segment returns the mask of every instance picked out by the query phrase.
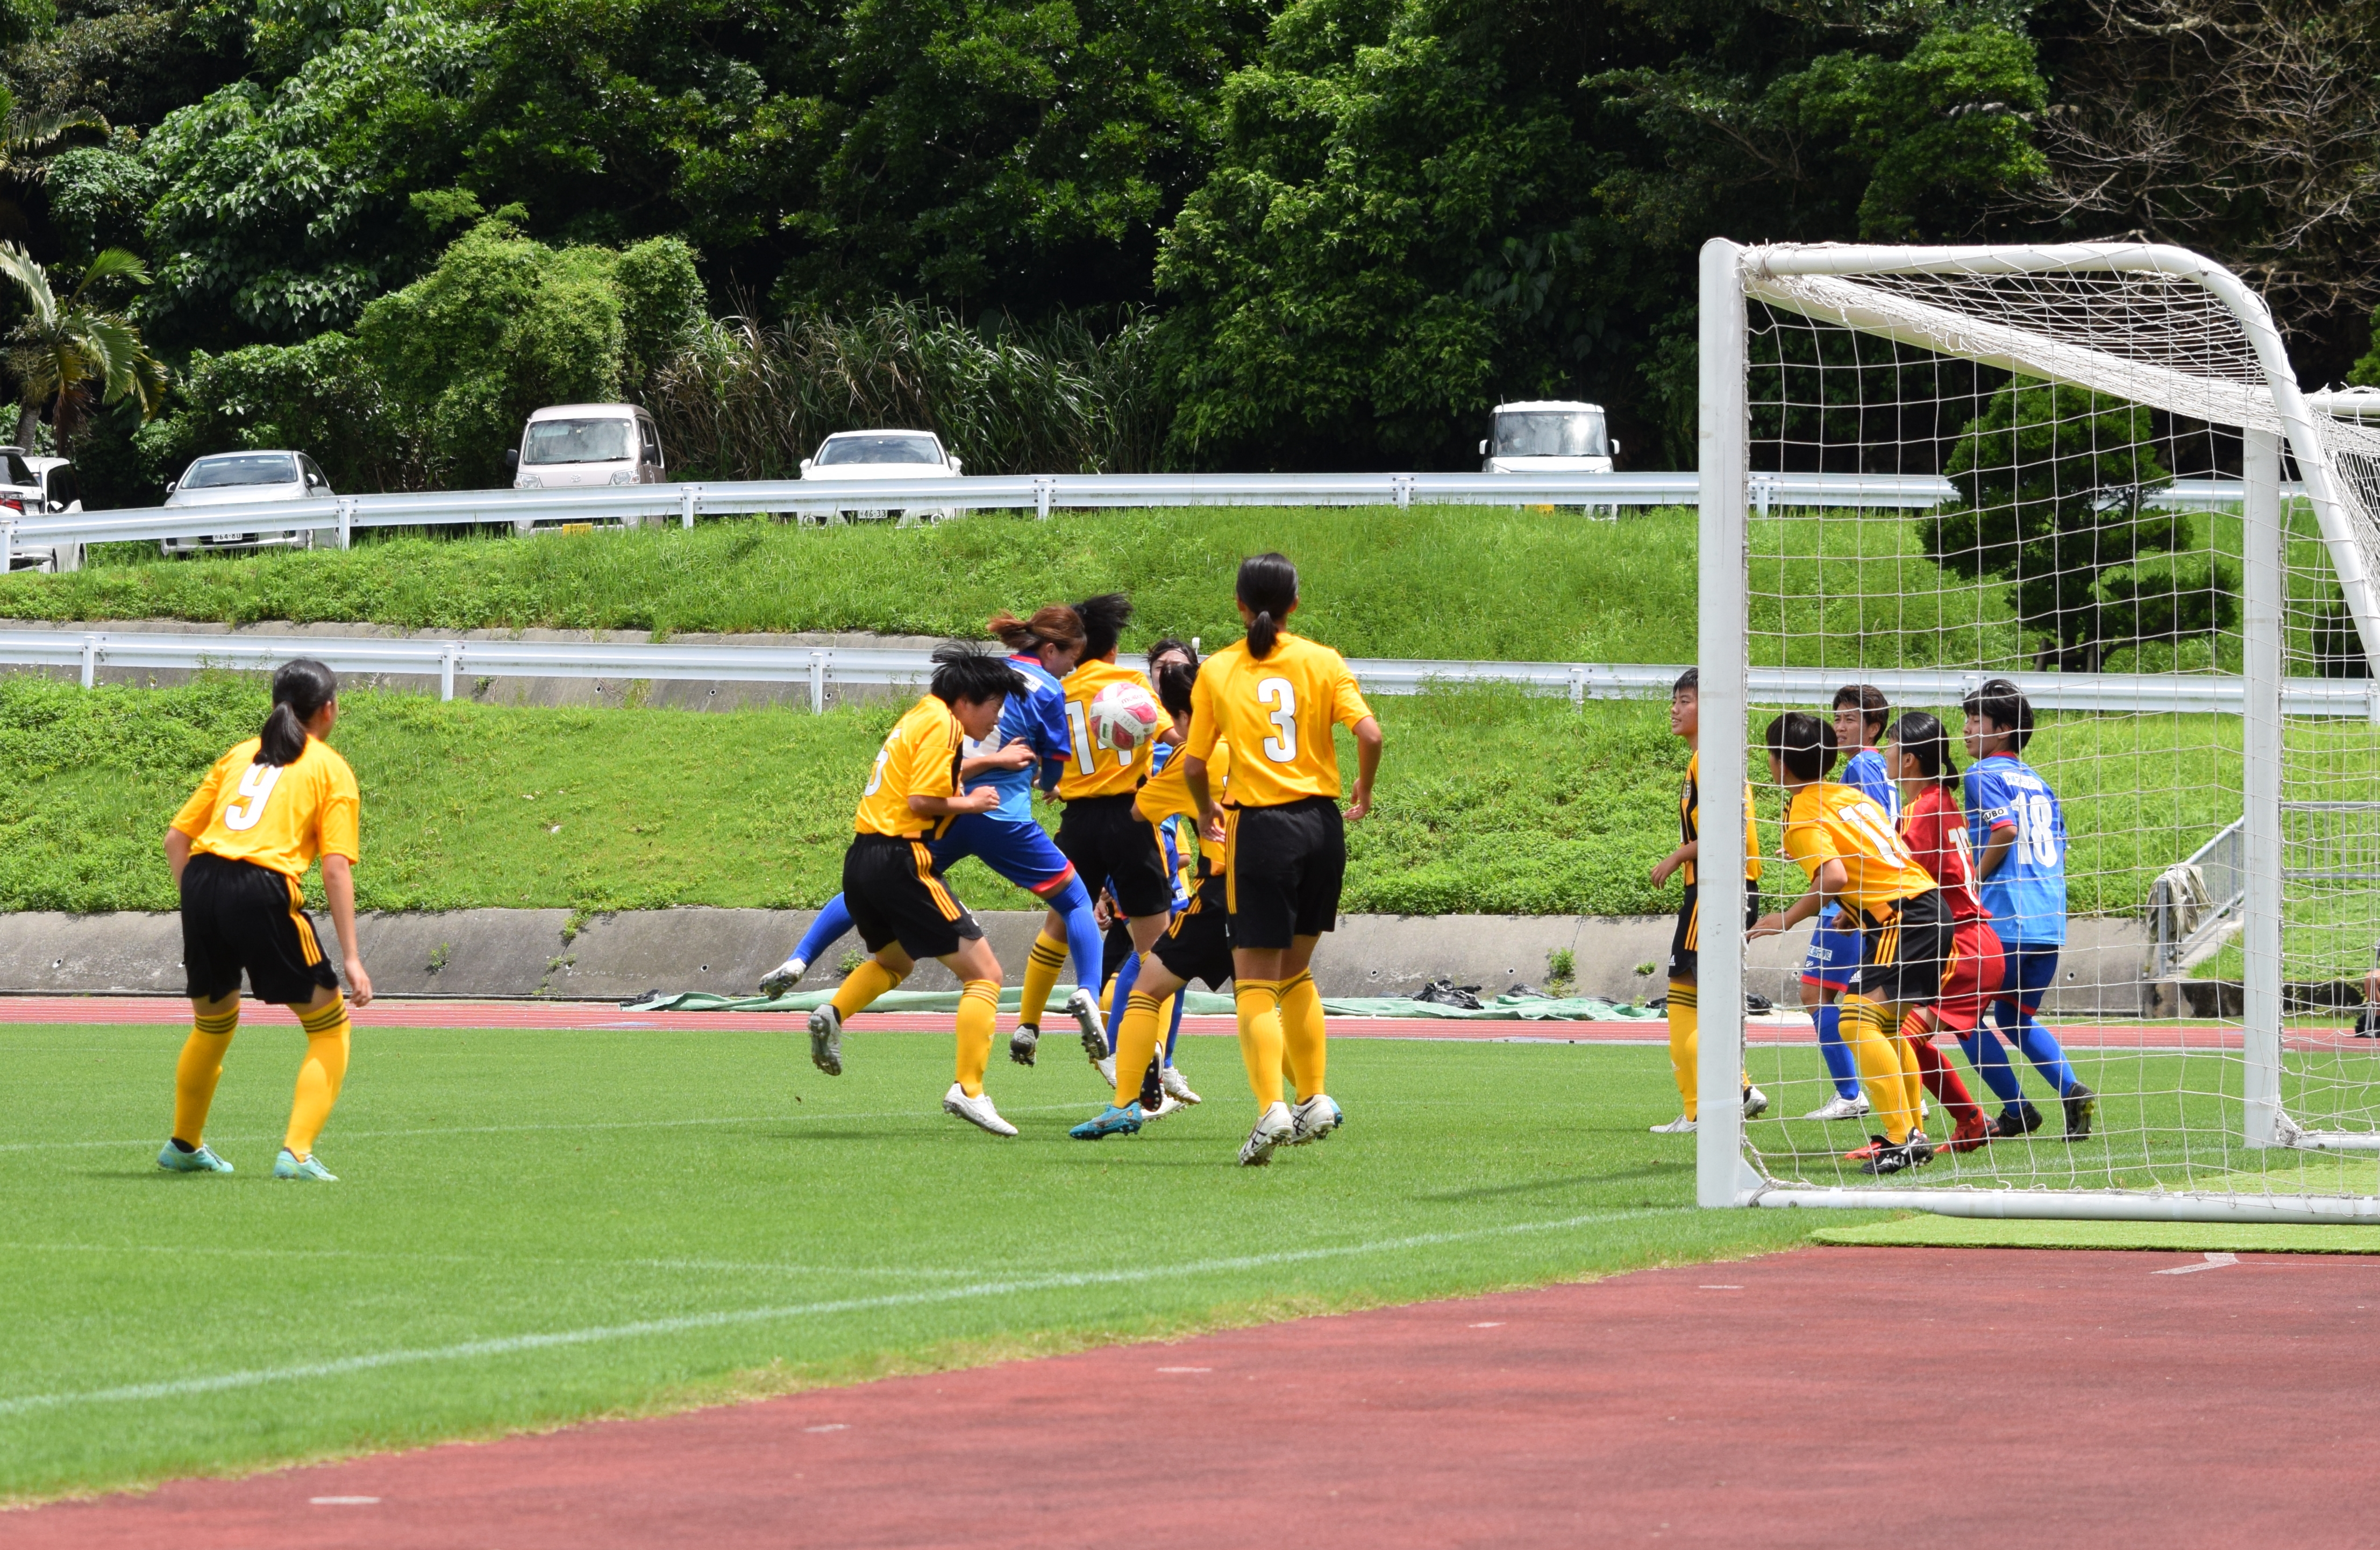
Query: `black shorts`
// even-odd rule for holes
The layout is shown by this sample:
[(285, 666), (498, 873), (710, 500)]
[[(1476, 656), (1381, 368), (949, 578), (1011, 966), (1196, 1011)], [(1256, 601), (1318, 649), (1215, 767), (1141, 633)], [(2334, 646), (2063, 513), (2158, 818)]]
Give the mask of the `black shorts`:
[(1334, 928), (1346, 865), (1343, 821), (1335, 799), (1313, 797), (1285, 804), (1229, 810), (1226, 862), (1231, 936), (1234, 946), (1254, 949), (1287, 948), (1296, 935), (1318, 935)]
[(1875, 1002), (1929, 1005), (1938, 1000), (1952, 958), (1953, 927), (1939, 889), (1932, 889), (1882, 909), (1861, 912), (1862, 966), (1850, 985), (1850, 992)]
[(1133, 794), (1075, 799), (1066, 801), (1054, 841), (1095, 896), (1103, 884), (1126, 917), (1137, 919), (1169, 912), (1173, 892), (1157, 827), (1135, 812)]
[(844, 902), (871, 955), (896, 941), (905, 952), (920, 962), (957, 952), (962, 941), (980, 939), (983, 930), (936, 873), (930, 850), (924, 840), (864, 833), (856, 835), (845, 856), (843, 877)]
[(1186, 983), (1204, 978), (1211, 989), (1219, 990), (1233, 976), (1228, 915), (1228, 887), (1223, 875), (1207, 877), (1189, 904), (1175, 915), (1169, 928), (1155, 943), (1150, 953), (1171, 973)]
[(339, 981), (312, 921), (301, 907), (298, 882), (283, 873), (253, 863), (202, 853), (191, 856), (182, 874), (181, 914), (188, 996), (212, 1000), (238, 992), (244, 969), (255, 997), (266, 1003), (298, 1006), (311, 1003), (322, 989), (338, 989)]
[[(1669, 979), (1680, 981), (1695, 981), (1698, 975), (1699, 929), (1698, 886), (1694, 883), (1685, 883), (1682, 902), (1677, 916), (1668, 970)], [(1758, 886), (1747, 881), (1745, 901), (1745, 928), (1748, 932), (1762, 913)]]

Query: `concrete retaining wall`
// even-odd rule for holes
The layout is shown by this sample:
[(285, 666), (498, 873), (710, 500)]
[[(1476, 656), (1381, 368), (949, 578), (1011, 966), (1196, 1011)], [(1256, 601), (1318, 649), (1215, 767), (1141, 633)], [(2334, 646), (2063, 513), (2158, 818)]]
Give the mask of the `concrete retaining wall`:
[[(363, 954), (377, 991), (389, 995), (623, 1000), (652, 989), (749, 995), (760, 975), (779, 962), (814, 917), (810, 911), (688, 908), (594, 916), (571, 934), (569, 912), (558, 909), (480, 909), (439, 913), (366, 915), (358, 922)], [(1641, 999), (1663, 988), (1671, 918), (1347, 915), (1324, 941), (1314, 967), (1328, 995), (1408, 995), (1440, 975), (1495, 995), (1518, 981), (1543, 987), (1551, 953), (1565, 948), (1573, 955), (1576, 992), (1623, 1001)], [(61, 915), (0, 914), (0, 993), (181, 993), (178, 919), (171, 914)], [(2150, 1011), (2143, 976), (2150, 944), (2137, 921), (2077, 921), (2048, 1007), (2058, 1014), (2135, 1016)], [(1788, 1006), (1795, 999), (1808, 928), (1754, 946), (1747, 987)], [(1034, 912), (988, 911), (979, 916), (1010, 975), (1018, 973), (1041, 917)], [(912, 989), (955, 989), (948, 970), (929, 963), (910, 980)], [(832, 983), (835, 964), (814, 968), (808, 984)], [(855, 935), (837, 953), (859, 947)]]

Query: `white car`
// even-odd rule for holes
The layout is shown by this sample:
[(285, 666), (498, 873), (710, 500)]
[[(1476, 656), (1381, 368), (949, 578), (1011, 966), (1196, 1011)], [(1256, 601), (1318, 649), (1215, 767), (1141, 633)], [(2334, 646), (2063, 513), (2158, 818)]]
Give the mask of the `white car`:
[(1613, 472), (1619, 445), (1609, 438), (1604, 409), (1598, 405), (1577, 401), (1548, 400), (1514, 402), (1498, 406), (1493, 412), (1490, 437), (1479, 444), (1484, 473)]
[[(801, 461), (802, 480), (866, 481), (905, 481), (955, 479), (963, 472), (961, 459), (950, 454), (935, 433), (922, 431), (879, 429), (837, 433), (826, 438), (813, 457)], [(853, 517), (941, 519), (958, 515), (958, 507), (851, 509)]]
[(666, 482), (666, 465), (655, 421), (648, 410), (626, 404), (579, 404), (546, 407), (534, 411), (525, 426), (520, 446), (505, 456), (514, 471), (514, 489), (546, 489)]
[(18, 521), (17, 541), (10, 552), (9, 569), (69, 572), (80, 569), (85, 549), (80, 541), (43, 542), (41, 531), (43, 517), (80, 513), (83, 509), (75, 470), (67, 458), (24, 454), (14, 446), (0, 450), (0, 517)]
[[(291, 450), (255, 450), (208, 455), (194, 460), (169, 488), (164, 506), (182, 509), (272, 502), (291, 502), (329, 497), (335, 494), (326, 477), (308, 455)], [(161, 553), (169, 557), (227, 549), (312, 548), (312, 530), (275, 531), (245, 526), (218, 532), (160, 541)]]

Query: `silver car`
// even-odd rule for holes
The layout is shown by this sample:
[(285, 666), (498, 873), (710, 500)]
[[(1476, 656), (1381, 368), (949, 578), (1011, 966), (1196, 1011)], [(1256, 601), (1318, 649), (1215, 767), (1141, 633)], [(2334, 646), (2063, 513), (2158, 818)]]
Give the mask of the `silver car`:
[[(327, 479), (306, 453), (285, 450), (255, 450), (209, 455), (194, 460), (176, 482), (169, 485), (165, 506), (175, 508), (317, 499), (335, 494)], [(169, 557), (218, 550), (313, 547), (311, 530), (255, 530), (252, 516), (239, 528), (202, 535), (161, 540), (161, 551)]]

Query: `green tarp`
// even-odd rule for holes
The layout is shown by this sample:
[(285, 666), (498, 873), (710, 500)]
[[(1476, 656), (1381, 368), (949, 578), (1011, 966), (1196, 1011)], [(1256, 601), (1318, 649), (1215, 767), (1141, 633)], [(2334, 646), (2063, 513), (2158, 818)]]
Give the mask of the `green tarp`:
[[(1662, 1012), (1638, 1005), (1618, 1004), (1597, 997), (1549, 998), (1499, 996), (1476, 1010), (1396, 997), (1324, 999), (1325, 1012), (1333, 1017), (1432, 1019), (1456, 1020), (1659, 1020)], [(726, 996), (706, 992), (652, 993), (623, 1006), (627, 1012), (724, 1010), (807, 1013), (829, 1000), (832, 991), (817, 990), (771, 998)], [(960, 994), (892, 991), (870, 1005), (871, 1011), (955, 1012)], [(1236, 1010), (1232, 996), (1195, 991), (1188, 992), (1185, 1013), (1231, 1016)], [(1020, 991), (1009, 986), (1002, 993), (1001, 1008), (1013, 1012), (1018, 1008)], [(1071, 987), (1061, 985), (1051, 996), (1052, 1016)]]

